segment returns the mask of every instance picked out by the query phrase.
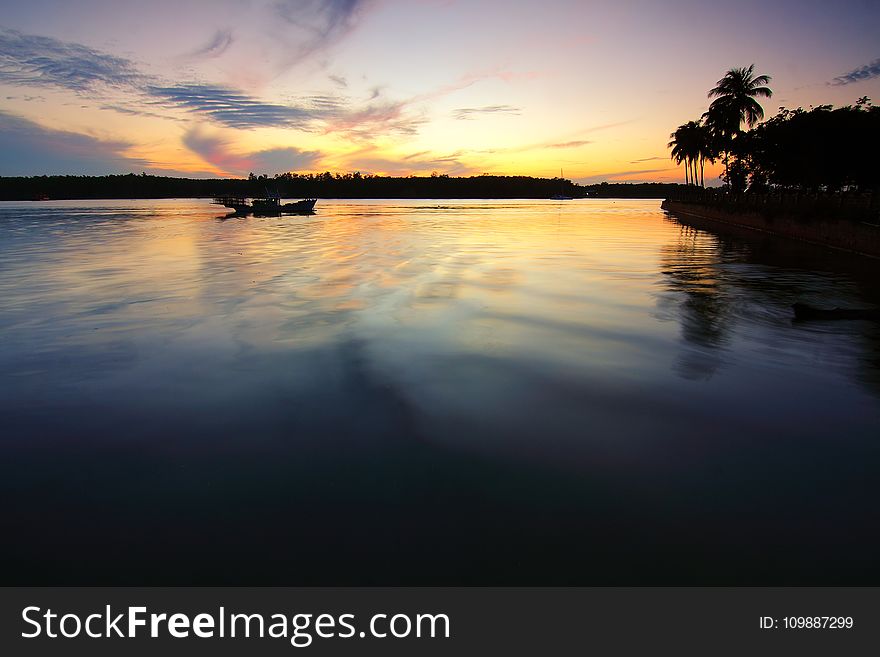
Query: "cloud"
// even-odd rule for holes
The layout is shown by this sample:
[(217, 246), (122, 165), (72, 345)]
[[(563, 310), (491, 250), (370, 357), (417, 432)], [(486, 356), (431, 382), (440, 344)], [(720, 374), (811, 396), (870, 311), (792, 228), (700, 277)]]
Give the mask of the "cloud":
[(650, 182), (653, 178), (644, 177), (644, 174), (665, 173), (674, 172), (674, 169), (666, 168), (668, 169), (631, 170), (608, 172), (577, 179), (576, 182), (583, 184), (593, 184), (605, 181), (628, 182)]
[(572, 148), (576, 148), (592, 143), (591, 141), (587, 140), (578, 140), (574, 141), (571, 141), (554, 143), (550, 143), (543, 145), (545, 148), (562, 149)]
[(348, 168), (366, 173), (399, 176), (437, 172), (453, 175), (465, 175), (473, 171), (455, 158), (442, 158), (427, 159), (403, 162), (393, 159), (378, 157), (366, 157), (349, 160)]
[(11, 84), (35, 86), (55, 86), (83, 93), (93, 90), (99, 85), (122, 86), (137, 84), (144, 77), (129, 60), (99, 52), (80, 44), (64, 42), (48, 37), (24, 34), (15, 30), (0, 29), (0, 82)]
[(405, 161), (420, 158), (423, 156), (430, 154), (430, 151), (421, 151), (404, 156), (400, 158)]
[(321, 159), (322, 155), (319, 151), (303, 151), (294, 147), (285, 147), (260, 151), (251, 155), (254, 163), (252, 170), (259, 172), (274, 173), (278, 172), (299, 171), (314, 169), (316, 164)]
[(525, 78), (530, 79), (538, 75), (534, 73), (521, 73), (508, 71), (499, 67), (490, 70), (476, 71), (465, 74), (453, 82), (426, 93), (415, 96), (409, 102), (414, 104), (443, 97), (455, 92), (469, 87), (479, 82), (494, 79), (499, 79), (508, 83), (514, 80)]
[(224, 29), (218, 30), (209, 42), (203, 46), (190, 53), (187, 57), (193, 59), (218, 58), (230, 47), (234, 40), (231, 29)]
[(5, 96), (6, 100), (21, 100), (25, 102), (45, 102), (45, 97), (39, 95), (35, 96), (29, 95), (24, 95), (20, 97), (16, 96)]
[(50, 129), (21, 117), (0, 110), (0, 175), (8, 176), (45, 174), (48, 170), (55, 174), (100, 175), (111, 173), (126, 173), (150, 167), (150, 163), (142, 159), (127, 157), (124, 152), (133, 145), (123, 141), (105, 140), (90, 135)]
[(382, 157), (379, 150), (374, 147), (367, 147), (346, 156), (345, 167), (350, 170), (356, 170), (366, 173), (390, 175), (400, 175), (423, 174), (438, 172), (453, 175), (463, 175), (474, 173), (473, 169), (460, 161), (461, 151), (454, 152), (446, 155), (436, 155), (429, 151), (421, 151), (393, 159)]
[(150, 86), (146, 90), (156, 104), (185, 110), (228, 127), (243, 129), (261, 127), (284, 127), (310, 131), (320, 129), (327, 133), (340, 132), (352, 137), (369, 138), (378, 133), (414, 134), (424, 118), (406, 112), (409, 103), (389, 101), (374, 102), (359, 108), (351, 107), (347, 99), (326, 95), (306, 97), (297, 105), (266, 102), (227, 87), (195, 83), (166, 86)]
[[(495, 149), (491, 151), (484, 151), (494, 153), (507, 152), (514, 153), (525, 152), (533, 150), (578, 148), (593, 143), (593, 140), (580, 139), (557, 142), (543, 142), (526, 144), (516, 147), (500, 149)], [(579, 136), (585, 134), (606, 130), (633, 123), (636, 119), (629, 119), (627, 120), (593, 126), (570, 133), (564, 136)]]
[(296, 63), (317, 52), (332, 46), (352, 31), (356, 26), (366, 6), (372, 3), (368, 0), (279, 0), (274, 5), (274, 15), (287, 25), (281, 25), (284, 31), (275, 35), (282, 37), (282, 41), (287, 46), (288, 54), (283, 64), (288, 66)]
[(305, 151), (292, 147), (288, 147), (264, 150), (253, 153), (239, 153), (234, 150), (231, 141), (221, 135), (209, 132), (199, 126), (186, 133), (182, 139), (185, 146), (211, 164), (227, 173), (238, 175), (246, 175), (251, 172), (272, 173), (311, 169), (322, 156), (319, 151)]
[(831, 86), (841, 86), (875, 78), (880, 76), (880, 57), (867, 64), (851, 71), (841, 76), (835, 77), (831, 83)]
[[(302, 105), (289, 105), (267, 102), (227, 87), (200, 83), (164, 84), (155, 77), (142, 74), (131, 61), (102, 53), (78, 44), (63, 42), (53, 38), (27, 35), (11, 30), (1, 30), (0, 35), (0, 82), (24, 85), (60, 87), (80, 93), (91, 92), (99, 85), (126, 86), (134, 97), (146, 97), (146, 103), (172, 109), (180, 109), (199, 114), (229, 127), (250, 128), (265, 126), (307, 128), (326, 115), (339, 113), (337, 100), (329, 97), (317, 97)], [(104, 106), (126, 114), (139, 113), (149, 115), (149, 112), (118, 101)], [(224, 45), (224, 32), (219, 32), (210, 46), (214, 50)]]
[(334, 75), (329, 75), (328, 78), (333, 82), (340, 87), (344, 88), (348, 88), (348, 82), (346, 78), (342, 76)]
[[(169, 82), (152, 75), (142, 74), (131, 60), (105, 54), (78, 44), (3, 29), (0, 33), (0, 82), (25, 85), (57, 87), (100, 98), (98, 86), (126, 87), (127, 94), (115, 93), (112, 103), (106, 100), (100, 107), (126, 114), (167, 118), (160, 111), (184, 111), (223, 126), (240, 129), (279, 127), (311, 131), (338, 132), (356, 139), (371, 139), (380, 133), (414, 134), (425, 120), (423, 113), (410, 111), (413, 104), (426, 99), (422, 96), (404, 101), (380, 100), (378, 89), (366, 105), (357, 105), (347, 98), (328, 95), (307, 97), (288, 103), (269, 102), (231, 87), (199, 82)], [(278, 10), (292, 21), (301, 15), (317, 17), (316, 33), (329, 37), (349, 25), (362, 3), (350, 0), (346, 2), (310, 2), (278, 5)], [(221, 29), (211, 42), (196, 52), (216, 54), (231, 43), (231, 34)]]
[(520, 115), (522, 109), (509, 105), (494, 105), (475, 108), (460, 108), (452, 111), (453, 119), (460, 120), (471, 120), (482, 114), (497, 114)]
[(185, 119), (169, 115), (152, 112), (120, 103), (106, 103), (99, 106), (99, 109), (112, 111), (131, 116), (137, 116), (155, 118), (165, 120), (181, 122), (186, 121)]
[(351, 138), (371, 140), (377, 135), (386, 135), (392, 133), (407, 135), (413, 135), (418, 131), (418, 127), (426, 121), (423, 115), (408, 112), (410, 101), (384, 101), (370, 104), (360, 109), (341, 109), (334, 113), (328, 113), (325, 132), (330, 133), (337, 132), (342, 133)]
[(650, 161), (664, 160), (664, 161), (669, 159), (668, 157), (660, 156), (652, 156), (654, 157), (649, 157), (636, 160), (629, 162), (632, 164), (645, 162)]
[(220, 124), (235, 128), (278, 127), (309, 128), (315, 120), (320, 119), (327, 112), (327, 108), (313, 108), (264, 102), (248, 95), (226, 87), (194, 83), (165, 86), (148, 86), (145, 91), (162, 105), (181, 109), (204, 116)]
[(639, 176), (643, 174), (654, 173), (667, 172), (675, 169), (666, 168), (664, 169), (634, 170), (619, 171), (606, 174), (608, 178), (612, 180), (627, 179), (633, 176)]

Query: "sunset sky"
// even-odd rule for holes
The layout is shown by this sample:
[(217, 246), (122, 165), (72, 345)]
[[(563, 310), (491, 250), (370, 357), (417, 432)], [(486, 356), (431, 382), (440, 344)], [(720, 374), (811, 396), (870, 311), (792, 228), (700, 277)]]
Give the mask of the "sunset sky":
[(666, 145), (675, 126), (700, 116), (707, 106), (706, 92), (728, 68), (756, 63), (756, 72), (772, 75), (773, 98), (763, 103), (769, 117), (782, 105), (850, 104), (866, 94), (880, 104), (880, 4), (876, 0), (756, 2), (638, 1), (298, 0), (154, 0), (136, 3), (120, 0), (4, 2), (0, 28), (0, 175), (140, 173), (202, 177), (325, 171), (389, 174), (521, 174), (553, 177), (561, 171), (576, 182), (682, 180), (682, 171), (671, 163)]

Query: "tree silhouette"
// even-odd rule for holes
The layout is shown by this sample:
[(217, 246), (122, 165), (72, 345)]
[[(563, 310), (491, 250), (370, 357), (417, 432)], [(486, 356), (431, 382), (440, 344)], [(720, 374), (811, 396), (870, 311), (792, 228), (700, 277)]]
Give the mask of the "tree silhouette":
[(880, 166), (876, 154), (880, 148), (880, 107), (873, 106), (868, 98), (863, 97), (853, 106), (834, 108), (829, 105), (821, 105), (806, 110), (799, 108), (793, 110), (781, 108), (777, 114), (743, 135), (741, 147), (754, 190), (765, 188), (768, 184), (787, 189), (802, 189), (814, 192), (857, 188), (862, 191), (880, 190)]
[(685, 167), (685, 184), (696, 184), (696, 179), (694, 163), (697, 157), (697, 145), (696, 134), (699, 124), (695, 121), (689, 121), (676, 129), (670, 136), (671, 140), (668, 145), (671, 149), (671, 157), (679, 164), (684, 163)]
[(667, 146), (672, 149), (671, 156), (678, 164), (685, 162), (686, 184), (690, 184), (703, 186), (703, 173), (705, 160), (714, 162), (716, 156), (713, 137), (709, 128), (700, 121), (690, 121), (678, 127), (670, 136), (671, 140)]
[(689, 186), (690, 182), (689, 160), (690, 162), (689, 146), (687, 142), (688, 124), (683, 124), (670, 134), (670, 141), (667, 146), (671, 149), (671, 158), (678, 164), (685, 163), (685, 184)]
[(756, 98), (760, 97), (771, 98), (772, 90), (766, 86), (770, 81), (770, 75), (754, 75), (754, 63), (746, 68), (734, 68), (729, 70), (708, 93), (708, 97), (715, 98), (704, 115), (705, 121), (714, 136), (718, 150), (724, 153), (725, 180), (729, 181), (730, 167), (729, 156), (736, 153), (736, 139), (740, 135), (742, 123), (746, 123), (750, 128), (764, 118), (764, 110)]

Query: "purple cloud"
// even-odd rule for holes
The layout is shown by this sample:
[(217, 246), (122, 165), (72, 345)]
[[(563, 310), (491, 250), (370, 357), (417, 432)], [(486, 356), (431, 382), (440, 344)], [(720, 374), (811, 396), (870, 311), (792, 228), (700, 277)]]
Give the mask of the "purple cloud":
[(842, 86), (875, 78), (880, 76), (880, 57), (867, 64), (851, 71), (841, 76), (835, 77), (830, 84), (833, 86)]

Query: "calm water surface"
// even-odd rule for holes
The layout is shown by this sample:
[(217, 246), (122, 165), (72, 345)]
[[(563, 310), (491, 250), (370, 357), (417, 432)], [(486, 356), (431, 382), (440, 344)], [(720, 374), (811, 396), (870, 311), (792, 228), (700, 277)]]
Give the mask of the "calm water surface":
[(878, 265), (758, 235), (720, 235), (667, 216), (656, 201), (320, 201), (314, 217), (226, 218), (205, 200), (0, 203), (0, 489), (3, 493), (4, 583), (255, 583), (301, 584), (880, 583), (875, 532), (880, 522), (880, 325), (866, 321), (792, 323), (791, 303), (860, 307), (880, 304)]

